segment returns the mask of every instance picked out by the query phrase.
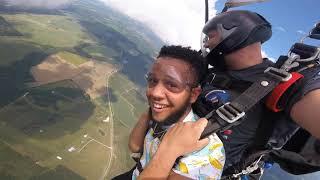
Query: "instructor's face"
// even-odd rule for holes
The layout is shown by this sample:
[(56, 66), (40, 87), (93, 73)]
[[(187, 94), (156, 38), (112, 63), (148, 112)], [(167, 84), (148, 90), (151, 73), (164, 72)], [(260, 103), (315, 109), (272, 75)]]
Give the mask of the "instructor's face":
[(216, 30), (211, 30), (208, 34), (207, 32), (207, 36), (208, 38), (204, 45), (205, 48), (209, 48), (211, 50), (215, 48), (222, 40), (222, 38), (221, 33), (220, 33)]

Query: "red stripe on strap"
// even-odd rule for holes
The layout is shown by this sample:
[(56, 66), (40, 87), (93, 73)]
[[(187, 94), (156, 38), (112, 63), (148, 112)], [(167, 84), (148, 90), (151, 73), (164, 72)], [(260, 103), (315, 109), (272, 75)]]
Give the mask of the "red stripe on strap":
[(289, 87), (290, 87), (298, 80), (304, 77), (303, 76), (303, 75), (299, 73), (295, 72), (292, 72), (292, 77), (287, 81), (279, 83), (274, 89), (268, 97), (266, 102), (266, 106), (271, 110), (275, 112), (278, 112), (283, 110), (283, 107), (278, 106), (278, 102), (282, 96), (286, 91)]

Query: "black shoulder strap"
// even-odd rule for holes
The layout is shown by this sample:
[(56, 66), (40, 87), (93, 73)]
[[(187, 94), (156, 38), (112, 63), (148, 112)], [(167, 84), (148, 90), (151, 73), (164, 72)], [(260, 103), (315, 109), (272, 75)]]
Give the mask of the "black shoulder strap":
[(224, 105), (215, 110), (212, 111), (205, 116), (209, 121), (207, 126), (203, 132), (201, 138), (205, 137), (215, 132), (231, 128), (233, 126), (238, 125), (241, 121), (246, 112), (254, 106), (266, 96), (270, 92), (282, 81), (284, 81), (291, 78), (290, 73), (288, 73), (284, 70), (271, 67), (266, 69), (266, 70), (262, 77), (261, 77), (239, 96), (231, 102)]

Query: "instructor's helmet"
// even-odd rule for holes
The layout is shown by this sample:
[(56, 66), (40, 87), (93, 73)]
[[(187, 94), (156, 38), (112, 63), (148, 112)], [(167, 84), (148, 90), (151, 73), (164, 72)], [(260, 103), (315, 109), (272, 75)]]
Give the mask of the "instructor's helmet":
[(201, 47), (202, 55), (207, 58), (209, 64), (216, 66), (221, 66), (221, 62), (223, 65), (223, 56), (230, 53), (247, 46), (256, 42), (260, 42), (262, 43), (266, 41), (270, 38), (272, 34), (271, 25), (265, 18), (258, 14), (253, 12), (241, 10), (233, 10), (235, 11), (230, 11), (219, 14), (206, 23), (204, 27), (202, 32), (201, 43)]

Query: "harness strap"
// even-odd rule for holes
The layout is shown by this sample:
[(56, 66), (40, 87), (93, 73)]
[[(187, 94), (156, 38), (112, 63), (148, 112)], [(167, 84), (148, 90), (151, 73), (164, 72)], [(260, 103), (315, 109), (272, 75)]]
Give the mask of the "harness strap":
[(274, 68), (270, 66), (265, 72), (263, 76), (257, 81), (253, 83), (250, 87), (234, 100), (220, 107), (216, 110), (211, 111), (204, 117), (208, 119), (208, 124), (201, 136), (201, 138), (207, 137), (208, 135), (231, 128), (233, 126), (240, 124), (246, 112), (255, 105), (262, 99), (270, 92), (282, 81), (286, 81), (291, 78), (291, 74), (283, 70)]
[(273, 129), (276, 124), (276, 121), (280, 115), (279, 113), (275, 113), (270, 110), (266, 108), (264, 108), (262, 113), (266, 114), (268, 115), (263, 116), (259, 123), (259, 124), (256, 131), (257, 132), (254, 139), (252, 144), (246, 149), (240, 161), (237, 163), (225, 169), (222, 175), (226, 177), (230, 177), (234, 174), (240, 173), (241, 170), (246, 169), (247, 166), (259, 158), (259, 156), (264, 155), (270, 152), (270, 150), (266, 150), (265, 146), (268, 142), (269, 138), (273, 132)]
[(305, 44), (301, 43), (296, 43), (291, 47), (290, 52), (290, 53), (294, 53), (299, 55), (301, 59), (307, 59), (316, 55), (317, 55), (318, 51), (318, 47)]

